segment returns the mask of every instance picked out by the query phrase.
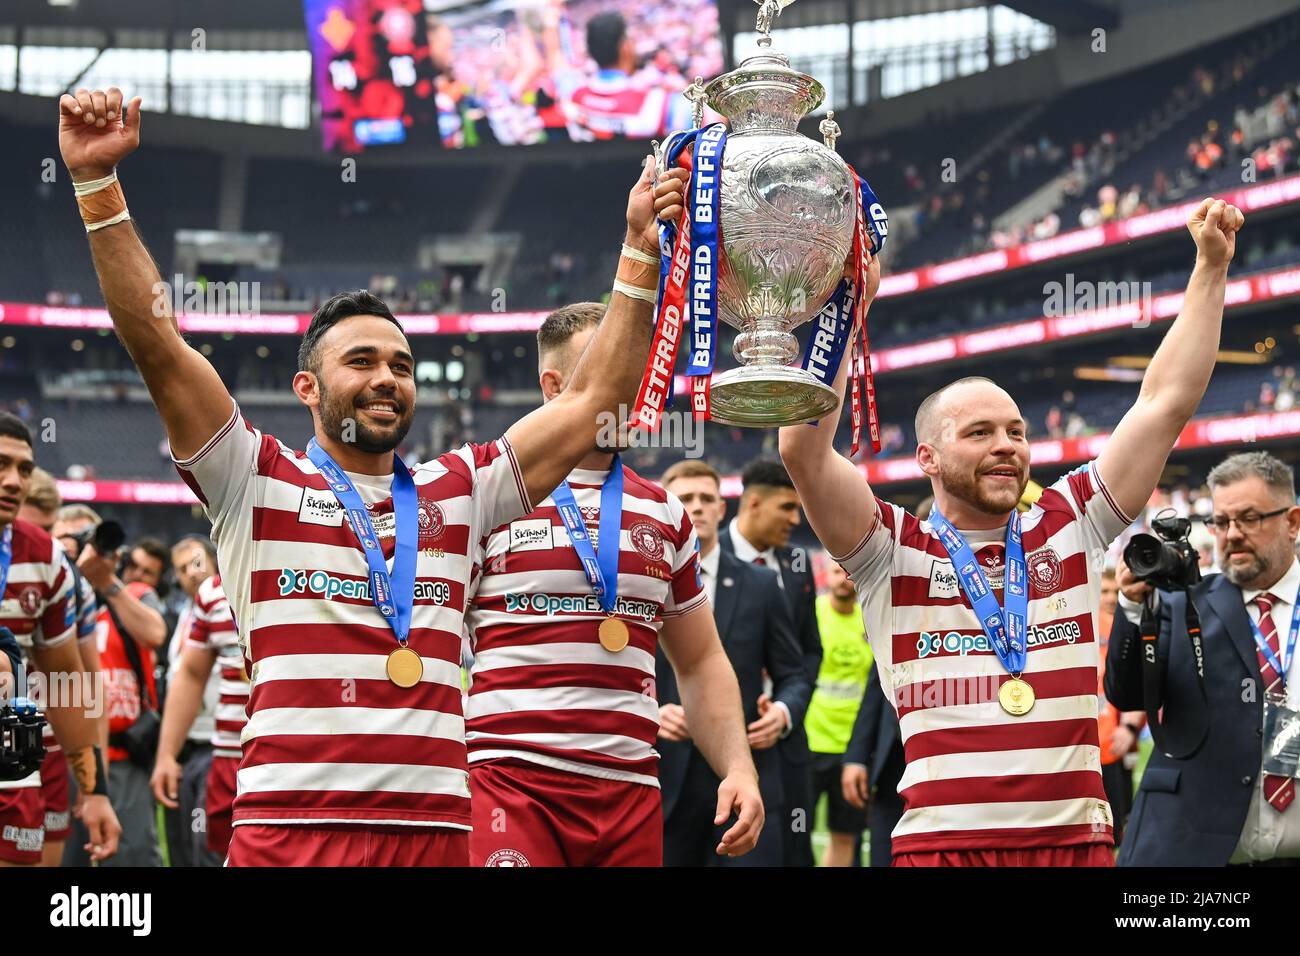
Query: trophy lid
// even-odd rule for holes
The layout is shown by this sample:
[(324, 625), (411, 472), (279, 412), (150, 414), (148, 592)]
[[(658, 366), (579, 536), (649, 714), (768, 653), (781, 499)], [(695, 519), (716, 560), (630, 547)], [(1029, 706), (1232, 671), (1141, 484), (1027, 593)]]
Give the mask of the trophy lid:
[(760, 51), (743, 60), (736, 69), (717, 77), (706, 86), (704, 92), (709, 106), (729, 119), (732, 134), (747, 132), (794, 132), (800, 119), (819, 106), (825, 98), (825, 88), (812, 76), (793, 69), (785, 55), (771, 50), (770, 22), (794, 0), (755, 0), (760, 6), (757, 24), (760, 35), (757, 41)]
[(733, 135), (749, 131), (777, 131), (794, 132), (800, 120), (819, 106), (825, 98), (825, 89), (817, 79), (790, 67), (788, 58), (782, 54), (765, 51), (746, 58), (736, 69), (715, 78), (705, 88), (705, 96), (710, 107), (729, 119)]

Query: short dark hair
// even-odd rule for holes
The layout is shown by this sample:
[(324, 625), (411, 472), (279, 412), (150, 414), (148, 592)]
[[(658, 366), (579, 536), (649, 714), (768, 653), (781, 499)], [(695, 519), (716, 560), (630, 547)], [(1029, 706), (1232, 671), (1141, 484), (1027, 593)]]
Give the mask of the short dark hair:
[(22, 441), (30, 447), (34, 447), (31, 432), (23, 421), (14, 414), (7, 412), (0, 412), (0, 436), (9, 437)]
[(608, 11), (595, 16), (588, 22), (586, 36), (588, 52), (600, 68), (613, 67), (617, 62), (621, 45), (626, 33), (626, 23), (621, 13), (614, 11)]
[(154, 537), (145, 537), (140, 539), (132, 546), (131, 550), (140, 549), (150, 556), (158, 560), (165, 571), (170, 565), (170, 551), (162, 541)]
[(401, 325), (383, 300), (366, 290), (335, 294), (316, 310), (300, 343), (298, 362), (300, 370), (319, 373), (319, 345), (326, 333), (341, 320), (360, 315), (371, 315), (387, 319), (404, 332)]
[[(563, 349), (574, 335), (583, 330), (596, 327), (604, 317), (607, 308), (604, 304), (593, 302), (580, 302), (564, 306), (550, 313), (539, 328), (537, 334), (538, 353), (539, 365), (544, 363), (546, 354)], [(573, 370), (569, 368), (558, 369), (567, 375)]]
[(794, 484), (783, 464), (778, 460), (770, 458), (761, 458), (751, 461), (744, 469), (741, 476), (743, 493), (748, 493), (751, 489), (764, 488), (794, 488)]
[(172, 552), (184, 545), (189, 544), (198, 544), (203, 548), (206, 554), (211, 560), (215, 562), (217, 558), (217, 552), (214, 544), (209, 536), (195, 533), (191, 533), (183, 536), (171, 545)]

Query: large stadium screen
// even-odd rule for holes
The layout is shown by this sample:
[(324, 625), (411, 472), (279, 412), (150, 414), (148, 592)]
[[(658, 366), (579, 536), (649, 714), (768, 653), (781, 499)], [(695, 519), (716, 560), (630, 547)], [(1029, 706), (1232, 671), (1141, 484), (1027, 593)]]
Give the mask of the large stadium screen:
[(459, 0), (306, 0), (306, 18), (325, 149), (352, 152), (379, 145), (418, 144), (450, 148), (618, 139), (649, 139), (690, 125), (690, 105), (680, 92), (697, 75), (708, 79), (722, 71), (723, 59), (716, 0), (560, 0), (463, 2)]

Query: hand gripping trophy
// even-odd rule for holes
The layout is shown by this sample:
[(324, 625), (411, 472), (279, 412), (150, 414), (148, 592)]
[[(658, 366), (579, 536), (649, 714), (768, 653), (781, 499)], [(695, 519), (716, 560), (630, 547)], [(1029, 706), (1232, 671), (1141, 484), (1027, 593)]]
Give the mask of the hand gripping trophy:
[[(632, 424), (657, 429), (679, 344), (687, 353), (694, 413), (729, 425), (771, 427), (816, 420), (831, 411), (839, 400), (831, 386), (856, 322), (865, 325), (865, 311), (854, 294), (862, 285), (870, 258), (882, 249), (888, 230), (887, 217), (871, 189), (834, 150), (841, 130), (830, 111), (819, 125), (824, 144), (798, 133), (798, 122), (822, 103), (826, 91), (815, 78), (790, 68), (788, 57), (771, 50), (771, 21), (794, 0), (758, 0), (758, 51), (732, 71), (704, 84), (699, 76), (684, 92), (694, 105), (694, 129), (674, 133), (655, 147), (661, 169), (677, 165), (691, 171), (681, 223), (661, 225), (661, 276), (656, 337)], [(859, 422), (859, 376), (864, 379), (873, 445), (878, 441), (863, 328), (855, 341), (853, 390), (855, 422)], [(741, 367), (712, 375), (719, 319), (738, 329), (733, 351)], [(817, 320), (801, 362), (795, 327)], [(703, 126), (705, 104), (728, 121)], [(847, 258), (852, 278), (843, 278)]]

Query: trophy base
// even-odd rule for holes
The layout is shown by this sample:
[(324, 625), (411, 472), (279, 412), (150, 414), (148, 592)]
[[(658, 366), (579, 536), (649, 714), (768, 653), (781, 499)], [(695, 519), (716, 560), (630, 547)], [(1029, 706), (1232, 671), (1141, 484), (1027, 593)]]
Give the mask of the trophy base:
[(710, 420), (727, 425), (747, 427), (768, 427), (798, 424), (822, 418), (838, 405), (839, 400), (834, 390), (805, 370), (791, 366), (765, 366), (759, 365), (728, 370), (712, 378), (710, 393)]

